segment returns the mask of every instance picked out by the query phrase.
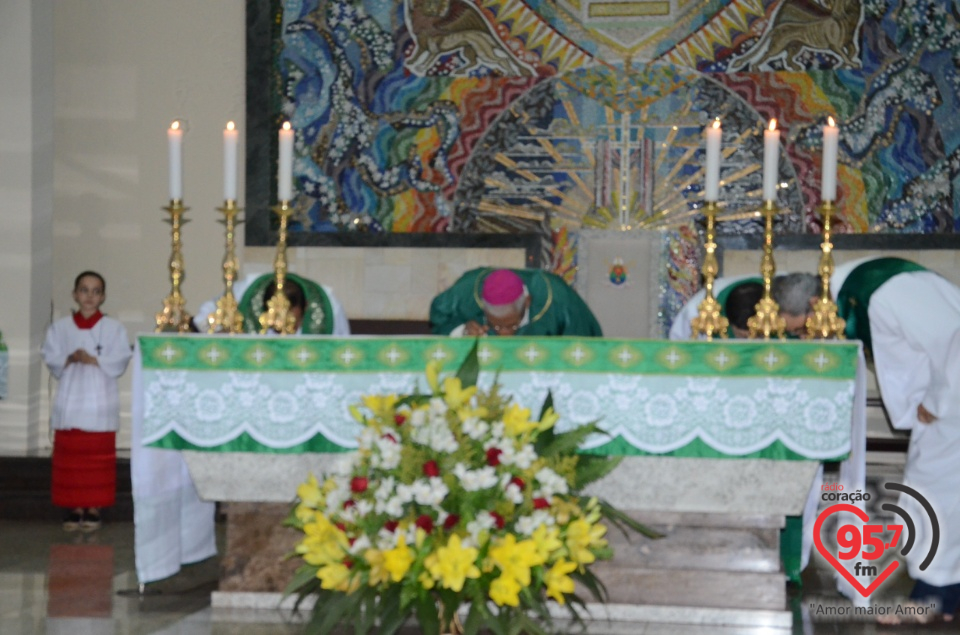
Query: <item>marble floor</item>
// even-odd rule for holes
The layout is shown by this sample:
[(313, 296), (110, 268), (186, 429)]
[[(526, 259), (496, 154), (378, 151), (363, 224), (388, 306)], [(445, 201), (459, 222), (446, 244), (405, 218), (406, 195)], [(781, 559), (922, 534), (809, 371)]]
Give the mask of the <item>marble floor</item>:
[[(219, 563), (216, 558), (186, 567), (177, 576), (148, 586), (147, 593), (139, 595), (133, 556), (133, 528), (131, 523), (105, 523), (101, 529), (90, 533), (67, 533), (56, 523), (0, 521), (0, 635), (62, 634), (81, 635), (120, 634), (209, 635), (259, 635), (301, 632), (302, 626), (296, 617), (277, 610), (257, 611), (211, 608), (210, 593), (216, 589)], [(803, 586), (790, 589), (795, 634), (887, 634), (960, 632), (956, 624), (890, 627), (877, 625), (872, 618), (824, 615), (821, 607), (850, 607), (849, 603), (836, 592), (831, 569), (817, 555), (804, 573)], [(588, 632), (630, 635), (786, 635), (786, 629), (676, 625), (672, 624), (631, 624), (591, 628)], [(885, 587), (888, 599), (909, 591), (909, 580), (901, 579)]]

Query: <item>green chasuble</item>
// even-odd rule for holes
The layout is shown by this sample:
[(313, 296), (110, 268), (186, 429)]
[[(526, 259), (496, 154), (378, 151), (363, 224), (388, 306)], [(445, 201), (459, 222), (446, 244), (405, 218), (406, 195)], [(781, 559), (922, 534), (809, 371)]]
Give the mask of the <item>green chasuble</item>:
[(854, 268), (843, 282), (837, 296), (838, 315), (846, 321), (844, 333), (847, 339), (858, 339), (862, 341), (865, 348), (873, 350), (868, 315), (869, 302), (873, 293), (883, 284), (891, 278), (901, 273), (923, 271), (927, 271), (924, 267), (916, 263), (896, 257), (884, 257), (867, 261)]
[[(560, 277), (552, 273), (536, 269), (512, 269), (522, 280), (531, 297), (527, 323), (516, 332), (516, 336), (602, 336), (601, 328), (592, 312), (579, 295)], [(430, 327), (434, 334), (447, 335), (455, 328), (471, 320), (483, 325), (484, 321), (481, 292), (484, 281), (493, 268), (479, 268), (467, 272), (448, 289), (440, 294), (433, 300), (430, 310)]]
[[(726, 304), (730, 294), (736, 289), (744, 284), (751, 283), (763, 284), (763, 279), (758, 277), (751, 277), (733, 283), (725, 287), (716, 294), (716, 299), (720, 307), (720, 312), (721, 316), (726, 317)], [(735, 338), (732, 325), (728, 327), (727, 335), (730, 339)]]
[[(313, 281), (288, 272), (286, 279), (298, 283), (304, 291), (306, 306), (300, 333), (326, 335), (333, 333), (334, 319), (332, 307), (328, 297), (321, 286)], [(260, 333), (259, 317), (264, 311), (264, 298), (267, 287), (275, 278), (275, 273), (261, 275), (247, 288), (239, 302), (239, 308), (244, 318), (244, 331), (248, 333)]]

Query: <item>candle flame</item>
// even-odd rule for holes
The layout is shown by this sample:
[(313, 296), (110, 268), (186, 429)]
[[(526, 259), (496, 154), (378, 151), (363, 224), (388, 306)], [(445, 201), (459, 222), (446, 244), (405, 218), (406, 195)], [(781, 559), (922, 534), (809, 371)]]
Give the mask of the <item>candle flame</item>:
[(173, 121), (170, 127), (171, 130), (177, 130), (180, 128), (180, 124), (179, 120), (174, 120), (176, 121)]
[(290, 130), (291, 128), (290, 122), (286, 121), (283, 124), (282, 128), (285, 130)]
[(777, 121), (776, 118), (774, 118), (770, 120), (769, 125), (769, 130), (776, 130), (777, 125)]
[(828, 126), (830, 127), (834, 127), (836, 126), (835, 121), (832, 116), (828, 116)]
[(721, 123), (719, 118), (716, 118), (712, 125), (713, 128), (718, 129), (721, 127)]
[(226, 129), (231, 131), (235, 129), (235, 124), (233, 121), (229, 121), (226, 126)]

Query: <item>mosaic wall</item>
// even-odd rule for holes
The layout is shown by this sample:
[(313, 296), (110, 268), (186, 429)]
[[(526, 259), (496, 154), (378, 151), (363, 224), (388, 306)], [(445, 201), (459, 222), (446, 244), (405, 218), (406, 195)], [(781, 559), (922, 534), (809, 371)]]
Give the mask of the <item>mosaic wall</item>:
[(753, 213), (761, 189), (762, 127), (773, 116), (783, 129), (779, 233), (816, 233), (819, 197), (821, 125), (832, 114), (840, 124), (839, 232), (947, 233), (960, 229), (956, 189), (960, 164), (960, 118), (955, 116), (960, 84), (960, 6), (945, 1), (815, 0), (527, 0), (250, 0), (250, 8), (271, 17), (272, 124), (287, 116), (298, 130), (294, 173), (299, 186), (297, 231), (306, 234), (351, 232), (536, 232), (543, 236), (548, 266), (571, 277), (575, 261), (576, 231), (582, 227), (664, 229), (669, 291), (682, 299), (698, 284), (688, 265), (697, 259), (703, 156), (701, 131), (707, 121), (720, 116), (724, 127), (721, 201), (726, 205), (719, 233), (756, 233), (761, 229)]

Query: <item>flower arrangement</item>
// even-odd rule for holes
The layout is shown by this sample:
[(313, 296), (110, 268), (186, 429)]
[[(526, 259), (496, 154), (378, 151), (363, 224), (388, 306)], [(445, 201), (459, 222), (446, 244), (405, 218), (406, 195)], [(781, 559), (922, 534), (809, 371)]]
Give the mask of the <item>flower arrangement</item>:
[[(483, 628), (499, 634), (552, 632), (550, 601), (567, 608), (571, 618), (582, 625), (583, 600), (575, 593), (578, 582), (600, 602), (607, 597), (603, 585), (589, 569), (595, 560), (612, 558), (602, 518), (655, 537), (654, 533), (601, 501), (576, 494), (582, 487), (612, 471), (619, 459), (575, 454), (583, 438), (600, 430), (592, 424), (559, 434), (554, 427), (560, 417), (551, 409), (549, 396), (539, 417), (502, 396), (496, 384), (487, 392), (475, 386), (478, 370), (474, 349), (456, 375), (440, 378), (437, 364), (426, 367), (430, 394), (367, 396), (353, 414), (363, 427), (350, 469), (319, 482), (312, 474), (298, 489), (298, 500), (286, 523), (304, 532), (295, 552), (304, 560), (286, 592), (317, 599), (307, 630), (325, 635), (339, 624), (350, 625), (356, 633), (392, 634), (413, 617), (427, 635), (460, 630), (471, 635)], [(459, 623), (457, 611), (468, 605), (465, 621)]]

